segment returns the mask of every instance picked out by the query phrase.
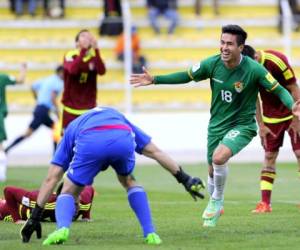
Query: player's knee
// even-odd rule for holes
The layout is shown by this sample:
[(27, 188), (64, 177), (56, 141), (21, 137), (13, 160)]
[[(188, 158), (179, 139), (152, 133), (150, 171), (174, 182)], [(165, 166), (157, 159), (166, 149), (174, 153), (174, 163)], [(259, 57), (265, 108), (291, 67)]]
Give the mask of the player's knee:
[(222, 154), (214, 154), (212, 160), (215, 165), (224, 165), (228, 160), (226, 156)]
[(127, 176), (118, 176), (119, 181), (121, 184), (126, 190), (134, 186), (136, 186), (136, 182), (133, 176), (131, 175)]
[(265, 155), (265, 159), (267, 163), (268, 166), (271, 166), (275, 164), (278, 153), (276, 152), (266, 152)]

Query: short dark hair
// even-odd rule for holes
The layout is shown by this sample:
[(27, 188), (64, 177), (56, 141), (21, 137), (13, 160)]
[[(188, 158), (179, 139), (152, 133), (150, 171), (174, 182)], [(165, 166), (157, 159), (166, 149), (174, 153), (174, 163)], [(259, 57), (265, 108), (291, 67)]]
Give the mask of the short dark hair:
[(236, 25), (229, 24), (231, 25), (222, 26), (222, 34), (225, 33), (227, 33), (232, 34), (237, 36), (237, 42), (238, 46), (245, 44), (245, 42), (247, 38), (247, 32), (243, 30), (240, 26)]
[(248, 56), (253, 59), (255, 59), (255, 52), (256, 52), (254, 48), (249, 45), (244, 45), (244, 47), (242, 51), (242, 54), (246, 56)]
[(81, 30), (76, 34), (75, 38), (75, 42), (78, 42), (80, 34), (85, 32), (89, 32), (89, 30), (87, 29), (83, 29)]
[(63, 67), (62, 65), (58, 65), (55, 70), (55, 71), (57, 74), (65, 69)]

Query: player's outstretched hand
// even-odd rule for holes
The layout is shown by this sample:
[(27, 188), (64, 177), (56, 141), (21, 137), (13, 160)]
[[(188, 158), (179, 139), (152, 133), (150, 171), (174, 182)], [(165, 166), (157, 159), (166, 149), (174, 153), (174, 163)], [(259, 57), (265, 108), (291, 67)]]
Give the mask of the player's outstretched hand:
[(29, 218), (24, 225), (21, 230), (21, 233), (22, 241), (25, 243), (29, 242), (31, 237), (34, 232), (35, 231), (36, 231), (36, 235), (38, 239), (40, 239), (42, 235), (41, 222), (37, 220), (33, 220), (32, 218)]
[(200, 191), (205, 188), (205, 186), (201, 179), (197, 177), (190, 177), (188, 181), (184, 184), (186, 190), (188, 191), (195, 201), (199, 198), (204, 199), (204, 196)]
[(35, 231), (36, 231), (36, 235), (39, 240), (42, 236), (42, 230), (40, 221), (41, 221), (42, 216), (43, 212), (43, 208), (42, 208), (36, 204), (35, 208), (34, 208), (30, 217), (26, 222), (23, 227), (22, 227), (20, 232), (22, 240), (24, 243), (29, 242), (31, 237), (34, 232)]
[(150, 74), (144, 66), (143, 68), (143, 72), (145, 73), (139, 74), (132, 74), (130, 80), (130, 85), (131, 83), (134, 87), (145, 86), (152, 84), (154, 79)]
[(273, 136), (271, 137), (276, 138), (276, 134), (272, 132), (272, 130), (264, 124), (261, 124), (259, 127), (259, 137), (260, 135), (262, 145), (266, 147), (267, 145), (267, 136)]
[(189, 192), (195, 201), (199, 198), (203, 199), (204, 197), (204, 196), (200, 191), (200, 190), (205, 188), (205, 184), (204, 183), (200, 178), (196, 177), (192, 177), (187, 174), (180, 168), (180, 170), (174, 175), (178, 182), (182, 184), (185, 188), (187, 192)]

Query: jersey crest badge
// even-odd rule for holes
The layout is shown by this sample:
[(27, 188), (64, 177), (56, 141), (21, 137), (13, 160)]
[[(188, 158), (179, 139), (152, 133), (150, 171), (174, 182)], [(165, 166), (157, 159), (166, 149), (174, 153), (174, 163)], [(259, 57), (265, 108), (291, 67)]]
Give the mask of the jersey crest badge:
[(235, 82), (234, 85), (236, 92), (241, 93), (243, 91), (244, 87), (244, 83), (242, 82)]

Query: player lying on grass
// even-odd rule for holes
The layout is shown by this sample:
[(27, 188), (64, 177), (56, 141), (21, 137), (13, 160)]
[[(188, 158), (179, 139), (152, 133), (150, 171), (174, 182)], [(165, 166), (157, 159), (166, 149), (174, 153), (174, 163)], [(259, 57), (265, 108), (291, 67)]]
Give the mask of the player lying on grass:
[(41, 239), (41, 225), (40, 223), (45, 205), (56, 185), (61, 179), (65, 171), (66, 173), (62, 190), (57, 200), (55, 211), (57, 223), (57, 229), (44, 240), (43, 245), (60, 244), (68, 240), (69, 236), (69, 229), (71, 225), (75, 210), (75, 201), (84, 186), (92, 184), (95, 176), (100, 172), (105, 170), (110, 166), (114, 169), (121, 184), (126, 190), (129, 204), (136, 216), (142, 228), (144, 238), (146, 243), (156, 245), (160, 244), (161, 240), (154, 227), (146, 193), (142, 186), (138, 185), (132, 173), (135, 167), (135, 152), (139, 153), (156, 160), (159, 164), (173, 174), (179, 183), (183, 184), (185, 188), (192, 196), (196, 200), (197, 197), (203, 198), (203, 195), (198, 191), (205, 186), (199, 178), (193, 178), (184, 172), (176, 162), (154, 144), (149, 136), (140, 129), (134, 125), (116, 110), (109, 108), (102, 108), (98, 107), (82, 115), (69, 124), (57, 149), (52, 160), (52, 166), (49, 168), (48, 175), (42, 185), (38, 196), (36, 205), (29, 219), (21, 230), (21, 234), (23, 242), (28, 242), (33, 232), (37, 231), (37, 237)]
[[(32, 210), (35, 206), (38, 195), (39, 190), (34, 190), (32, 191), (17, 187), (13, 186), (8, 186), (4, 188), (4, 199), (0, 199), (0, 220), (8, 221), (12, 221), (17, 224), (23, 224), (29, 217)], [(91, 217), (90, 213), (92, 205), (94, 194), (94, 188), (91, 186), (86, 186), (82, 191), (79, 196), (79, 200), (76, 204), (76, 212), (74, 215), (73, 220), (77, 220), (80, 216), (82, 221), (90, 221)], [(44, 207), (44, 211), (42, 217), (42, 221), (50, 221), (55, 222), (55, 209), (57, 197), (61, 191), (62, 183), (58, 188), (56, 192), (51, 194)]]

